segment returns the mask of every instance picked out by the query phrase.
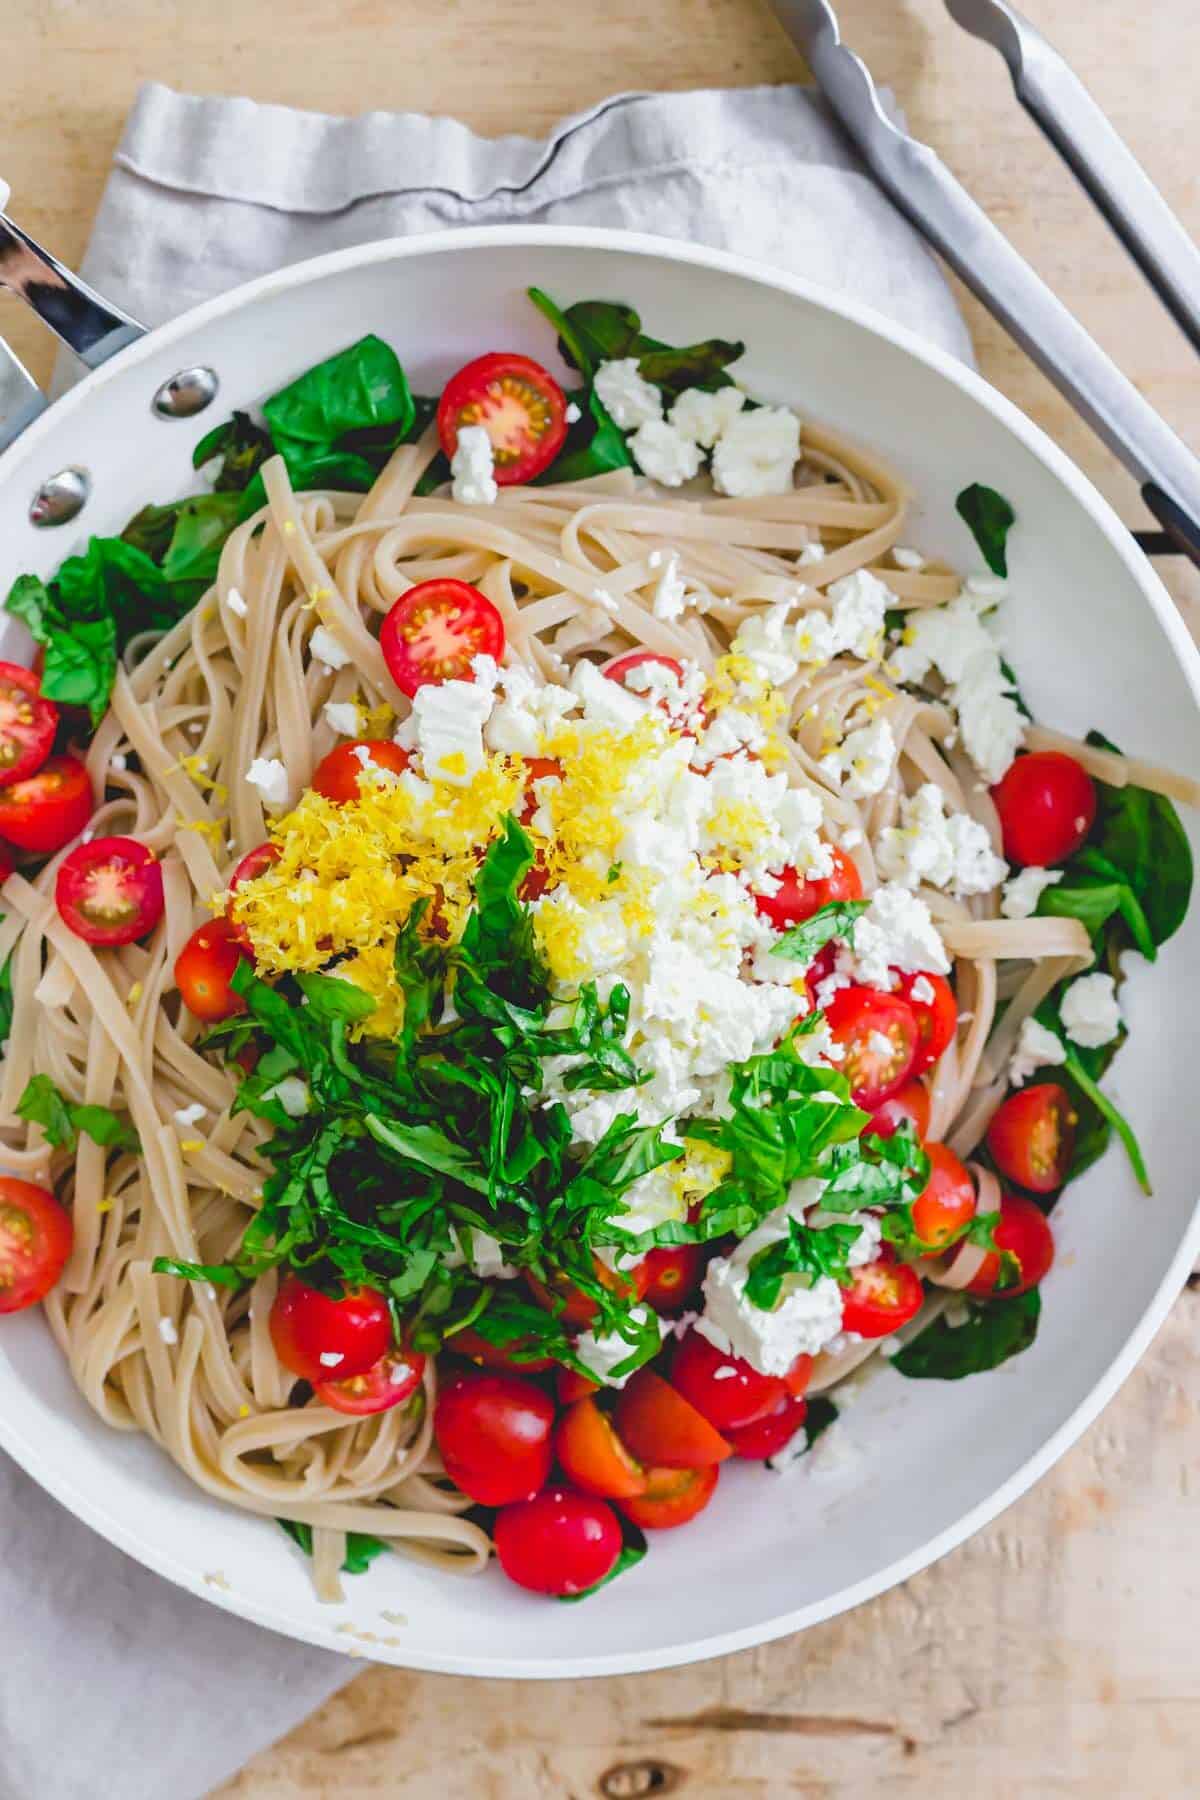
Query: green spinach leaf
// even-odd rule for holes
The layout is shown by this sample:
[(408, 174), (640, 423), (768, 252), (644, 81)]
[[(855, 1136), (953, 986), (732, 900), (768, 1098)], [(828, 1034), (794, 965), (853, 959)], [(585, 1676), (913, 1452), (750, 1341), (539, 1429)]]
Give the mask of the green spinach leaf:
[(1035, 1340), (1041, 1307), (1040, 1292), (1035, 1288), (1011, 1299), (997, 1298), (982, 1302), (967, 1301), (968, 1319), (954, 1328), (941, 1315), (891, 1359), (891, 1366), (909, 1378), (952, 1380), (994, 1369), (1029, 1347)]
[(1016, 516), (1010, 503), (997, 490), (975, 482), (962, 490), (956, 498), (956, 509), (971, 531), (989, 569), (998, 576), (1007, 577), (1007, 538)]

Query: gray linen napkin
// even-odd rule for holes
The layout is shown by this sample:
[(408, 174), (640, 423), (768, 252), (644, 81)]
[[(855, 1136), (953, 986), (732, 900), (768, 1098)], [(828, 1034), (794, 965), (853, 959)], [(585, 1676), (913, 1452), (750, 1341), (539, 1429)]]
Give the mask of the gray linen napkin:
[[(323, 251), (374, 239), (461, 224), (516, 222), (624, 227), (736, 250), (856, 296), (964, 358), (971, 357), (965, 328), (932, 259), (862, 170), (813, 95), (792, 87), (615, 98), (560, 125), (547, 140), (481, 140), (456, 120), (376, 113), (353, 119), (301, 113), (240, 99), (195, 98), (150, 85), (137, 97), (82, 270), (100, 290), (152, 324), (248, 278)], [(311, 1711), (355, 1671), (342, 1658), (274, 1637), (169, 1585), (87, 1531), (0, 1454), (0, 1511), (6, 1546), (0, 1561), (0, 1617), (11, 1623), (0, 1681), (0, 1800), (91, 1800), (99, 1784), (124, 1800), (195, 1800)]]

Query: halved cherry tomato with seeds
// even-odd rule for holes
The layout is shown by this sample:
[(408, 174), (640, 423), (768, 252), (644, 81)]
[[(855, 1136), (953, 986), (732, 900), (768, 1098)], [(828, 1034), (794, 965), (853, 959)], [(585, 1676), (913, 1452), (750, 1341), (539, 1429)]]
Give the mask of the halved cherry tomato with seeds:
[(73, 1227), (70, 1215), (49, 1190), (13, 1176), (0, 1176), (0, 1314), (17, 1312), (41, 1300), (57, 1282), (73, 1246)]
[(762, 1374), (742, 1359), (719, 1350), (699, 1331), (691, 1328), (680, 1343), (671, 1370), (671, 1384), (720, 1432), (750, 1424), (772, 1411), (787, 1392), (785, 1381), (777, 1376)]
[(977, 1204), (975, 1185), (969, 1172), (957, 1156), (943, 1143), (935, 1142), (924, 1145), (931, 1167), (929, 1182), (912, 1205), (911, 1213), (914, 1229), (925, 1244), (940, 1249), (955, 1241), (963, 1229), (975, 1215)]
[[(596, 1301), (562, 1274), (556, 1274), (548, 1284), (526, 1271), (525, 1279), (537, 1303), (548, 1311), (555, 1312), (563, 1324), (573, 1329), (586, 1327), (595, 1319), (598, 1309)], [(642, 1300), (649, 1278), (644, 1259), (632, 1267), (616, 1272), (594, 1257), (594, 1273), (598, 1282), (612, 1292), (630, 1300)]]
[(320, 1403), (351, 1416), (368, 1416), (387, 1410), (409, 1399), (421, 1385), (426, 1358), (417, 1351), (391, 1350), (364, 1372), (334, 1381), (318, 1381), (313, 1384), (315, 1397)]
[(555, 1406), (549, 1395), (532, 1382), (499, 1372), (457, 1376), (441, 1389), (435, 1410), (434, 1433), (448, 1475), (454, 1483), (478, 1503), (496, 1507), (531, 1498), (542, 1488), (550, 1472)]
[(707, 1261), (706, 1247), (698, 1243), (654, 1248), (648, 1252), (645, 1262), (648, 1277), (642, 1298), (657, 1312), (680, 1312), (700, 1289)]
[(708, 1505), (716, 1489), (720, 1472), (716, 1463), (706, 1467), (685, 1469), (650, 1468), (645, 1471), (647, 1484), (645, 1493), (632, 1499), (618, 1502), (618, 1509), (633, 1523), (645, 1530), (671, 1529), (685, 1524), (695, 1517)]
[(384, 1296), (372, 1288), (352, 1288), (331, 1297), (293, 1275), (287, 1275), (280, 1284), (269, 1317), (269, 1331), (278, 1360), (290, 1372), (313, 1384), (344, 1381), (372, 1369), (388, 1352), (392, 1338), (391, 1316)]
[(83, 831), (94, 809), (91, 786), (84, 764), (71, 754), (50, 757), (34, 774), (0, 788), (0, 836), (25, 851), (48, 854), (58, 850)]
[(388, 740), (356, 740), (339, 744), (322, 759), (314, 772), (311, 785), (314, 790), (335, 804), (348, 804), (360, 798), (360, 783), (367, 768), (378, 768), (397, 775), (409, 767), (410, 757), (407, 751)]
[(912, 1077), (920, 1076), (935, 1063), (953, 1040), (957, 1027), (957, 1004), (953, 990), (945, 978), (935, 973), (914, 973), (895, 971), (898, 981), (897, 993), (909, 1004), (917, 1024), (918, 1043), (910, 1073)]
[(439, 683), (452, 679), (473, 681), (472, 659), (484, 653), (499, 661), (503, 656), (506, 639), (500, 611), (476, 588), (458, 579), (440, 578), (417, 583), (396, 601), (384, 619), (380, 634), (380, 647), (393, 681), (409, 698), (428, 683)]
[(884, 1337), (897, 1330), (915, 1316), (920, 1309), (924, 1298), (922, 1282), (913, 1268), (898, 1261), (890, 1250), (886, 1250), (877, 1260), (852, 1271), (852, 1282), (843, 1292), (843, 1310), (842, 1329), (868, 1339)]
[(929, 1090), (923, 1082), (911, 1079), (873, 1111), (871, 1120), (863, 1129), (863, 1136), (873, 1135), (889, 1139), (905, 1123), (911, 1124), (918, 1139), (923, 1140), (928, 1130), (931, 1112), (931, 1100)]
[(548, 467), (560, 450), (567, 434), (566, 399), (560, 386), (539, 363), (518, 353), (492, 352), (465, 364), (447, 383), (438, 406), (437, 423), (441, 447), (448, 458), (453, 458), (460, 428), (480, 425), (487, 431), (494, 457), (494, 478), (499, 485), (525, 484)]
[(781, 872), (778, 889), (773, 894), (755, 894), (756, 910), (781, 932), (810, 917), (830, 903), (861, 899), (863, 893), (861, 877), (855, 864), (846, 852), (836, 846), (831, 848), (832, 868), (828, 876), (802, 878), (794, 868), (788, 867)]
[(246, 1012), (245, 1000), (231, 988), (232, 977), (240, 962), (250, 956), (242, 929), (223, 917), (202, 925), (192, 933), (177, 957), (174, 970), (176, 984), (186, 1005), (196, 1017), (207, 1022), (214, 1022)]
[(504, 1506), (494, 1522), (493, 1535), (498, 1560), (507, 1577), (518, 1585), (539, 1593), (561, 1596), (581, 1594), (606, 1578), (618, 1560), (623, 1542), (620, 1524), (612, 1508), (603, 1499), (557, 1484), (525, 1502)]
[(38, 677), (31, 670), (7, 661), (0, 661), (0, 786), (8, 786), (36, 772), (45, 762), (50, 753), (59, 722), (59, 712), (56, 704), (40, 695)]
[(617, 1434), (609, 1418), (593, 1397), (576, 1400), (561, 1416), (555, 1429), (554, 1452), (557, 1462), (570, 1481), (583, 1491), (607, 1498), (628, 1498), (644, 1492), (646, 1485), (643, 1471)]
[(626, 1445), (643, 1462), (665, 1467), (701, 1467), (724, 1460), (730, 1453), (729, 1445), (709, 1420), (677, 1388), (650, 1369), (644, 1367), (635, 1372), (618, 1395), (614, 1415), (616, 1427)]
[(1000, 1216), (993, 1238), (1000, 1251), (1007, 1251), (1016, 1258), (1020, 1272), (1015, 1282), (996, 1289), (1001, 1272), (1001, 1257), (990, 1251), (966, 1290), (974, 1296), (987, 1298), (995, 1292), (998, 1298), (1016, 1297), (1037, 1285), (1052, 1266), (1054, 1258), (1054, 1243), (1050, 1225), (1036, 1204), (1024, 1195), (1004, 1193), (1001, 1199)]
[(55, 896), (59, 914), (75, 935), (98, 947), (130, 944), (149, 933), (162, 917), (165, 904), (161, 864), (151, 851), (135, 839), (112, 836), (78, 845), (63, 861), (56, 874)]
[(911, 1007), (900, 996), (863, 986), (852, 986), (837, 990), (824, 1011), (831, 1035), (843, 1047), (844, 1057), (838, 1066), (850, 1082), (854, 1103), (871, 1112), (906, 1084), (918, 1049), (918, 1026)]
[(1023, 1088), (1009, 1095), (994, 1114), (987, 1132), (987, 1145), (1001, 1175), (1034, 1193), (1051, 1193), (1063, 1185), (1069, 1172), (1074, 1148), (1077, 1115), (1067, 1091), (1058, 1083), (1044, 1082)]
[(1059, 751), (1042, 751), (1019, 755), (991, 794), (1000, 818), (1005, 858), (1025, 866), (1043, 866), (1063, 862), (1083, 845), (1094, 821), (1097, 807), (1096, 788), (1090, 776), (1075, 759)]
[(728, 1434), (735, 1455), (742, 1459), (761, 1460), (776, 1454), (786, 1446), (804, 1423), (807, 1412), (807, 1400), (786, 1395), (772, 1412), (748, 1426), (732, 1431)]

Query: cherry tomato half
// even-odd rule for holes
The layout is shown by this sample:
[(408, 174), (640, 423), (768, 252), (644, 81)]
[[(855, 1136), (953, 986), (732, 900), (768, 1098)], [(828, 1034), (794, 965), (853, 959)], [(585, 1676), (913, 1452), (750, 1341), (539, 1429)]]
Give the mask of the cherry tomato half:
[(857, 867), (847, 853), (835, 846), (831, 850), (833, 866), (828, 876), (802, 879), (793, 867), (783, 869), (777, 891), (770, 895), (755, 895), (756, 910), (779, 931), (784, 931), (810, 917), (828, 904), (860, 899), (864, 890)]
[(440, 1390), (435, 1412), (434, 1433), (449, 1478), (475, 1501), (498, 1507), (533, 1497), (544, 1486), (550, 1470), (555, 1407), (549, 1396), (532, 1382), (497, 1372), (458, 1376)]
[(852, 1284), (843, 1291), (843, 1330), (870, 1339), (883, 1337), (897, 1330), (915, 1316), (924, 1301), (922, 1283), (914, 1269), (897, 1261), (890, 1251), (886, 1251), (877, 1260), (852, 1271)]
[(454, 455), (460, 428), (482, 425), (489, 435), (494, 459), (494, 478), (500, 486), (528, 482), (548, 467), (560, 450), (567, 434), (566, 399), (559, 385), (539, 363), (520, 354), (493, 352), (473, 360), (449, 379), (438, 406), (437, 423), (441, 446), (448, 459)]
[(70, 754), (50, 757), (34, 774), (0, 788), (0, 836), (23, 850), (47, 854), (59, 850), (85, 828), (94, 808), (91, 787), (84, 764)]
[(930, 1178), (925, 1188), (912, 1205), (912, 1219), (915, 1230), (924, 1243), (940, 1249), (955, 1241), (976, 1212), (977, 1198), (974, 1183), (969, 1172), (957, 1156), (945, 1144), (935, 1142), (924, 1145), (931, 1167)]
[(649, 1368), (637, 1370), (617, 1396), (615, 1424), (625, 1445), (644, 1463), (662, 1467), (702, 1467), (724, 1460), (730, 1453), (729, 1445), (704, 1415), (681, 1392)]
[(716, 1463), (703, 1468), (680, 1469), (652, 1468), (646, 1470), (647, 1487), (645, 1494), (618, 1503), (619, 1510), (636, 1525), (647, 1530), (670, 1529), (687, 1523), (707, 1506), (717, 1486), (720, 1471)]
[(0, 1314), (17, 1312), (41, 1300), (57, 1282), (74, 1243), (71, 1216), (49, 1190), (12, 1176), (0, 1176)]
[(358, 801), (360, 795), (360, 783), (366, 768), (373, 767), (399, 774), (408, 768), (410, 760), (409, 752), (388, 740), (355, 740), (339, 744), (320, 761), (312, 777), (312, 788), (332, 802), (342, 804)]
[(421, 1386), (426, 1358), (419, 1352), (392, 1349), (362, 1373), (333, 1381), (314, 1382), (314, 1394), (318, 1401), (342, 1413), (354, 1416), (368, 1416), (387, 1410), (408, 1399)]
[(43, 765), (51, 751), (59, 720), (58, 706), (40, 694), (38, 677), (30, 670), (10, 662), (0, 660), (0, 786), (8, 786), (31, 775)]
[(484, 653), (500, 661), (507, 641), (500, 612), (478, 589), (458, 579), (442, 578), (417, 583), (395, 602), (384, 619), (380, 634), (380, 647), (393, 681), (410, 698), (425, 684), (453, 679), (473, 681), (472, 658)]
[(378, 1291), (366, 1288), (347, 1289), (338, 1296), (327, 1295), (292, 1274), (282, 1280), (269, 1316), (269, 1331), (279, 1361), (294, 1374), (314, 1384), (345, 1380), (371, 1370), (392, 1347), (392, 1321), (386, 1302)]
[[(595, 1318), (598, 1310), (596, 1301), (573, 1283), (566, 1275), (557, 1272), (548, 1284), (527, 1272), (525, 1278), (533, 1296), (542, 1307), (557, 1314), (563, 1324), (573, 1329), (587, 1327)], [(630, 1300), (642, 1300), (649, 1278), (645, 1260), (617, 1273), (595, 1257), (594, 1273), (599, 1283), (614, 1293)]]
[(177, 957), (174, 971), (176, 984), (186, 1005), (196, 1017), (207, 1022), (215, 1022), (247, 1011), (245, 1001), (231, 988), (232, 977), (240, 962), (249, 955), (244, 929), (223, 918), (218, 918), (196, 928)]
[(1097, 800), (1095, 784), (1076, 759), (1055, 750), (1018, 755), (992, 793), (1002, 829), (1004, 854), (1009, 861), (1026, 866), (1043, 866), (1062, 862), (1080, 848), (1086, 839), (1096, 815)]
[(804, 1423), (808, 1411), (805, 1398), (786, 1395), (774, 1410), (749, 1426), (730, 1432), (729, 1439), (735, 1455), (742, 1459), (761, 1460), (776, 1454), (787, 1445)]
[[(1015, 1256), (1019, 1265), (1019, 1276), (1016, 1282), (999, 1289), (999, 1297), (1016, 1297), (1038, 1284), (1052, 1265), (1054, 1257), (1054, 1241), (1049, 1223), (1033, 1201), (1023, 1195), (1004, 1193), (1001, 1200), (1000, 1218), (993, 1236), (997, 1246)], [(995, 1291), (1001, 1268), (1000, 1256), (990, 1252), (966, 1290), (973, 1295), (987, 1298)]]
[(987, 1132), (987, 1144), (1001, 1176), (1037, 1193), (1050, 1193), (1063, 1185), (1069, 1172), (1074, 1148), (1077, 1117), (1067, 1091), (1058, 1083), (1048, 1082), (1025, 1087), (1009, 1095), (993, 1116)]
[(581, 1490), (607, 1498), (627, 1498), (644, 1492), (646, 1484), (643, 1472), (594, 1398), (584, 1397), (571, 1404), (559, 1419), (554, 1438), (554, 1454), (565, 1475)]
[(569, 1368), (561, 1367), (556, 1377), (556, 1393), (560, 1405), (566, 1407), (578, 1400), (595, 1394), (601, 1391), (601, 1384), (588, 1378)]
[(503, 1370), (517, 1374), (529, 1374), (543, 1372), (555, 1366), (552, 1357), (534, 1354), (524, 1361), (518, 1353), (533, 1343), (531, 1339), (518, 1339), (506, 1345), (492, 1343), (468, 1326), (445, 1340), (444, 1348), (453, 1354), (461, 1355), (483, 1367)]
[(622, 1531), (614, 1511), (603, 1499), (557, 1484), (529, 1500), (504, 1506), (495, 1519), (493, 1534), (498, 1560), (510, 1581), (539, 1593), (561, 1596), (579, 1594), (603, 1580), (611, 1572), (622, 1550)]
[(655, 1248), (647, 1253), (644, 1264), (647, 1275), (643, 1298), (655, 1311), (669, 1313), (681, 1311), (699, 1291), (706, 1267), (706, 1250), (700, 1243)]
[(953, 990), (944, 977), (935, 973), (913, 973), (894, 971), (899, 981), (897, 991), (910, 1007), (917, 1024), (918, 1044), (910, 1072), (911, 1078), (921, 1075), (935, 1063), (953, 1040), (957, 1027), (957, 1004)]
[(863, 1136), (873, 1135), (889, 1139), (905, 1123), (911, 1124), (918, 1138), (923, 1140), (929, 1126), (931, 1103), (929, 1091), (924, 1083), (911, 1079), (873, 1111), (871, 1122), (863, 1128)]
[(671, 1371), (671, 1384), (720, 1432), (749, 1425), (773, 1410), (787, 1392), (783, 1378), (760, 1373), (744, 1360), (719, 1350), (701, 1332), (690, 1329), (679, 1345)]
[(648, 664), (658, 665), (670, 671), (679, 681), (683, 681), (684, 671), (682, 665), (675, 659), (666, 655), (645, 650), (627, 652), (613, 658), (601, 666), (601, 672), (606, 678), (624, 686), (631, 671), (640, 666)]
[(905, 1084), (917, 1053), (919, 1031), (912, 1009), (902, 997), (860, 985), (839, 989), (832, 997), (825, 1014), (832, 1037), (844, 1047), (844, 1057), (839, 1066), (850, 1081), (854, 1103), (871, 1112)]
[(112, 836), (77, 845), (62, 862), (56, 876), (55, 896), (59, 914), (74, 934), (93, 945), (110, 946), (129, 944), (150, 933), (162, 916), (165, 904), (161, 863), (148, 848), (133, 838)]

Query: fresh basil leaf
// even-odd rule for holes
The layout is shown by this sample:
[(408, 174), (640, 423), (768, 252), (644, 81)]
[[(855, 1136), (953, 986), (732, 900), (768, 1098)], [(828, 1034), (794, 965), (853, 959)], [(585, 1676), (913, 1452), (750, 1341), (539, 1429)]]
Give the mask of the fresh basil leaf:
[(468, 1151), (455, 1143), (437, 1126), (419, 1124), (405, 1125), (398, 1121), (386, 1121), (368, 1112), (363, 1122), (373, 1138), (405, 1161), (451, 1176), (464, 1185), (481, 1192), (488, 1192), (488, 1180)]
[(81, 1131), (103, 1147), (137, 1151), (140, 1147), (138, 1136), (128, 1123), (107, 1107), (91, 1104), (70, 1102), (63, 1096), (49, 1075), (39, 1074), (31, 1078), (17, 1104), (17, 1116), (41, 1126), (48, 1141), (55, 1148), (73, 1149)]
[(239, 1289), (247, 1284), (248, 1279), (230, 1264), (210, 1265), (159, 1256), (152, 1261), (152, 1272), (158, 1274), (169, 1274), (183, 1279), (208, 1281), (214, 1285)]
[(806, 968), (826, 944), (835, 939), (846, 941), (850, 938), (855, 921), (867, 910), (868, 902), (864, 901), (830, 902), (805, 920), (785, 932), (771, 947), (771, 954), (802, 963)]
[(1041, 1307), (1040, 1292), (1035, 1288), (1022, 1295), (1007, 1299), (998, 1298), (982, 1302), (968, 1301), (969, 1316), (965, 1323), (952, 1328), (941, 1315), (891, 1359), (891, 1366), (909, 1378), (952, 1380), (994, 1369), (1029, 1347), (1035, 1340)]
[(744, 355), (745, 343), (738, 341), (711, 339), (678, 349), (666, 348), (644, 351), (639, 358), (639, 371), (644, 378), (660, 388), (666, 396), (676, 396), (689, 389), (697, 388), (712, 391), (732, 383), (726, 372), (727, 366)]
[[(340, 1572), (352, 1575), (363, 1574), (376, 1558), (391, 1547), (385, 1541), (369, 1534), (351, 1532), (346, 1534), (346, 1549)], [(304, 1553), (311, 1557), (313, 1546), (312, 1527), (307, 1523), (278, 1518), (276, 1522)]]
[[(1150, 1196), (1152, 1190), (1142, 1150), (1132, 1127), (1110, 1097), (1103, 1092), (1086, 1068), (1082, 1055), (1076, 1047), (1068, 1043), (1064, 1071), (1117, 1134), (1123, 1144), (1136, 1180), (1144, 1193)], [(1072, 1170), (1072, 1176), (1077, 1172), (1077, 1158)]]
[(0, 966), (0, 1052), (7, 1042), (12, 1026), (14, 1007), (12, 988), (12, 951)]
[(1010, 503), (997, 490), (975, 482), (962, 490), (956, 498), (956, 509), (971, 531), (989, 569), (998, 576), (1007, 577), (1007, 538), (1016, 516)]
[(354, 1023), (370, 1016), (376, 1009), (376, 1001), (353, 983), (343, 978), (315, 973), (301, 973), (295, 978), (315, 1018), (325, 1023), (343, 1022)]
[(805, 1277), (809, 1286), (826, 1275), (842, 1286), (850, 1285), (849, 1251), (861, 1236), (862, 1227), (856, 1224), (838, 1223), (821, 1227), (810, 1227), (797, 1218), (788, 1219), (788, 1235), (756, 1253), (751, 1259), (745, 1287), (746, 1300), (761, 1310), (773, 1310), (779, 1299), (785, 1277), (794, 1273)]

